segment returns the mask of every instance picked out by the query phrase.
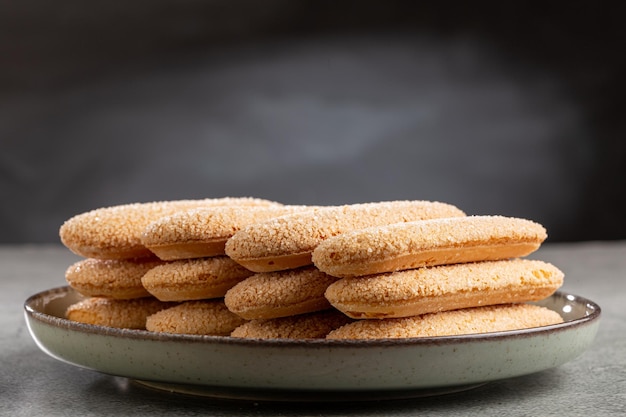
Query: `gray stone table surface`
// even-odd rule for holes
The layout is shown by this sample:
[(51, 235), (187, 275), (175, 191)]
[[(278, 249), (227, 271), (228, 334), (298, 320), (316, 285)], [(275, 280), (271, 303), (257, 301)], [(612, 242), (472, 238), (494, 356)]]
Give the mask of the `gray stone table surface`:
[(285, 416), (315, 415), (334, 416), (400, 416), (419, 415), (542, 416), (557, 415), (580, 416), (626, 416), (626, 309), (624, 301), (626, 294), (626, 240), (617, 242), (547, 243), (531, 257), (552, 262), (567, 274), (563, 290), (591, 299), (602, 307), (601, 327), (591, 348), (578, 358), (559, 367), (530, 375), (489, 383), (475, 389), (453, 394), (411, 400), (340, 403), (287, 403), (222, 400), (173, 394), (148, 390), (126, 379), (78, 368), (49, 357), (38, 348), (29, 334), (23, 315), (23, 302), (30, 295), (49, 288), (64, 285), (64, 270), (78, 258), (61, 246), (0, 246), (0, 416), (93, 416), (108, 415), (193, 416), (197, 415), (238, 416), (278, 415)]

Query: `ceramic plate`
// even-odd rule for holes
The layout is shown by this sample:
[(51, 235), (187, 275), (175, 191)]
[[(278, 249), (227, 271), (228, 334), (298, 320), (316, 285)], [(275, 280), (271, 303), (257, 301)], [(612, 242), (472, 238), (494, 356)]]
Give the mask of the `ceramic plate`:
[(68, 286), (35, 294), (25, 301), (25, 315), (31, 335), (42, 350), (56, 359), (103, 373), (130, 378), (152, 387), (187, 393), (233, 398), (283, 400), (338, 400), (404, 398), (436, 394), (469, 388), (491, 381), (533, 373), (561, 365), (579, 356), (591, 345), (597, 331), (601, 309), (596, 303), (581, 297), (560, 292), (539, 303), (562, 314), (565, 323), (518, 331), (498, 332), (473, 335), (402, 339), (345, 341), (310, 340), (304, 341), (239, 339), (227, 337), (161, 334), (137, 330), (116, 329), (73, 322), (63, 318), (66, 307), (83, 298)]

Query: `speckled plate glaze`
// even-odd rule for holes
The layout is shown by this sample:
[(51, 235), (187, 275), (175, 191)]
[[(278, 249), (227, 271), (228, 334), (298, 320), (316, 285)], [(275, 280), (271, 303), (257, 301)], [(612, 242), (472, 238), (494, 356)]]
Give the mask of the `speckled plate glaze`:
[(83, 298), (69, 287), (61, 287), (33, 295), (25, 301), (25, 316), (31, 335), (42, 350), (56, 359), (78, 366), (108, 374), (130, 378), (150, 387), (183, 393), (237, 399), (291, 401), (316, 400), (372, 400), (406, 398), (446, 393), (470, 388), (495, 380), (530, 374), (555, 367), (574, 359), (590, 347), (598, 328), (601, 311), (597, 304), (585, 298), (560, 292), (538, 303), (560, 313), (566, 322), (560, 324), (518, 331), (498, 332), (464, 336), (400, 339), (345, 341), (310, 340), (306, 341), (239, 339), (226, 337), (162, 334), (136, 330), (116, 329), (73, 322), (64, 318), (65, 308)]

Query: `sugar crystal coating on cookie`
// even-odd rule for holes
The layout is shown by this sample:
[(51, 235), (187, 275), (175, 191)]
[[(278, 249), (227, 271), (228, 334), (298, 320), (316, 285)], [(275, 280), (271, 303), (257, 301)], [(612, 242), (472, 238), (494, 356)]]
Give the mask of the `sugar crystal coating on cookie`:
[(209, 206), (230, 205), (267, 205), (280, 204), (265, 200), (246, 197), (225, 197), (225, 198), (190, 200), (178, 200), (143, 203), (133, 203), (95, 209), (75, 216), (65, 221), (60, 228), (59, 233), (62, 243), (76, 254), (89, 258), (108, 259), (119, 259), (154, 256), (141, 242), (141, 235), (144, 229), (152, 222), (163, 216), (171, 215), (180, 210)]
[(173, 305), (170, 303), (165, 303), (151, 297), (127, 300), (121, 300), (99, 297), (91, 297), (69, 306), (66, 312), (66, 317), (70, 320), (90, 324), (118, 328), (141, 329), (145, 329), (146, 320), (148, 316)]
[(352, 321), (349, 317), (333, 309), (324, 311), (271, 319), (264, 319), (252, 320), (245, 323), (233, 330), (230, 336), (241, 338), (278, 339), (302, 339), (325, 338), (328, 333), (333, 330)]
[(164, 262), (150, 258), (139, 260), (102, 260), (89, 258), (77, 262), (68, 267), (65, 274), (66, 280), (70, 286), (85, 296), (98, 297), (108, 297), (122, 299), (142, 298), (150, 295), (142, 284), (141, 279), (146, 272)]
[(537, 249), (547, 236), (545, 228), (539, 224), (526, 219), (497, 216), (470, 216), (462, 217), (431, 219), (365, 228), (336, 236), (320, 243), (313, 253), (312, 258), (315, 265), (327, 273), (338, 276), (356, 276), (436, 265), (502, 259), (525, 256)]
[(263, 273), (258, 273), (247, 278), (230, 289), (225, 296), (225, 303), (230, 310), (247, 319), (261, 319), (274, 318), (306, 313), (328, 309), (330, 305), (324, 296), (325, 288), (338, 279), (324, 273), (313, 267), (305, 267), (287, 271)]
[(426, 201), (391, 201), (387, 202), (368, 203), (329, 207), (279, 217), (245, 227), (228, 240), (225, 250), (227, 255), (250, 268), (259, 272), (266, 272), (279, 269), (271, 269), (272, 262), (265, 263), (262, 270), (256, 268), (256, 260), (271, 257), (279, 257), (291, 255), (306, 254), (297, 266), (303, 266), (311, 263), (310, 254), (320, 242), (333, 236), (357, 229), (377, 225), (411, 221), (430, 218), (466, 216), (461, 210), (449, 204)]
[(563, 322), (562, 317), (557, 313), (544, 307), (526, 304), (507, 305), (476, 307), (458, 310), (427, 314), (419, 316), (378, 320), (361, 320), (348, 324), (329, 333), (326, 339), (374, 339), (448, 336), (516, 330), (557, 324)]
[(226, 291), (253, 273), (226, 256), (181, 260), (168, 262), (150, 269), (141, 279), (143, 285), (147, 291), (162, 301), (184, 301), (224, 297)]
[(150, 331), (180, 334), (211, 335), (227, 336), (235, 329), (246, 321), (228, 310), (221, 299), (215, 300), (188, 301), (175, 306), (162, 310), (148, 317), (146, 321), (146, 329)]
[(534, 301), (546, 298), (557, 290), (563, 283), (564, 274), (552, 264), (536, 260), (517, 259), (513, 260), (491, 261), (430, 267), (362, 277), (343, 278), (330, 285), (325, 293), (326, 297), (334, 307), (355, 318), (375, 318), (400, 317), (481, 305)]
[(204, 207), (181, 211), (169, 216), (163, 217), (149, 224), (142, 234), (142, 242), (147, 245), (159, 245), (159, 244), (202, 240), (229, 237), (246, 225), (295, 212), (310, 209), (305, 206), (279, 206), (273, 207), (255, 206), (245, 207), (237, 206), (235, 207)]
[(224, 249), (227, 239), (242, 228), (247, 225), (287, 214), (312, 209), (307, 206), (285, 206), (237, 206), (205, 207), (179, 211), (172, 215), (162, 217), (148, 225), (142, 234), (141, 239), (143, 244), (160, 258), (166, 260), (224, 255)]

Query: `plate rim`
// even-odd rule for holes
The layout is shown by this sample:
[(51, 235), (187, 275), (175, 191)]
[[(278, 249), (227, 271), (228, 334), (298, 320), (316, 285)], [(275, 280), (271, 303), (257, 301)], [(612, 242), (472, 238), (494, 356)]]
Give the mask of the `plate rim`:
[(597, 303), (585, 297), (559, 290), (545, 299), (531, 304), (539, 304), (543, 301), (556, 297), (565, 297), (572, 301), (583, 304), (592, 313), (551, 325), (514, 330), (461, 335), (428, 337), (361, 339), (280, 339), (240, 338), (225, 336), (181, 334), (152, 332), (147, 330), (114, 328), (106, 326), (96, 325), (77, 322), (40, 311), (33, 306), (34, 302), (50, 294), (66, 295), (72, 292), (80, 296), (76, 290), (67, 285), (55, 287), (32, 294), (24, 302), (23, 306), (25, 314), (36, 320), (55, 327), (67, 330), (126, 339), (135, 339), (162, 342), (177, 342), (206, 344), (213, 343), (245, 346), (292, 347), (325, 346), (336, 348), (347, 347), (352, 349), (361, 347), (366, 348), (377, 347), (411, 345), (435, 345), (456, 344), (466, 341), (485, 341), (502, 340), (510, 338), (530, 337), (548, 333), (563, 331), (582, 326), (599, 320), (602, 315), (602, 309)]

